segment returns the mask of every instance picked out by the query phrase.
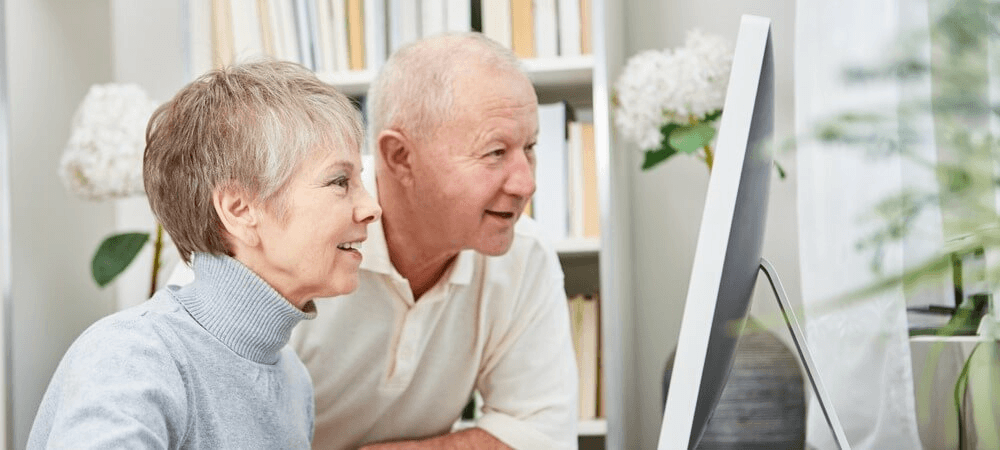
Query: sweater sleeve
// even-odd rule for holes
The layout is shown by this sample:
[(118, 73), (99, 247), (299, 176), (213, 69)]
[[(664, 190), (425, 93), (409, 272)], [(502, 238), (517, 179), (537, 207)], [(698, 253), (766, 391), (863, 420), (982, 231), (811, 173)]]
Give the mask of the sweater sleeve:
[(184, 438), (188, 422), (187, 398), (182, 372), (183, 363), (174, 357), (169, 346), (150, 323), (140, 316), (130, 320), (100, 321), (82, 334), (66, 353), (51, 381), (40, 406), (28, 440), (27, 449), (54, 448), (90, 449), (95, 448), (162, 449), (177, 448)]
[(520, 449), (575, 449), (577, 445), (577, 418), (578, 378), (569, 324), (569, 316), (561, 269), (554, 254), (536, 252), (527, 262), (523, 270), (524, 278), (517, 291), (518, 297), (504, 333), (489, 352), (479, 379), (478, 387), (484, 398), (484, 413), (476, 424), (513, 448)]

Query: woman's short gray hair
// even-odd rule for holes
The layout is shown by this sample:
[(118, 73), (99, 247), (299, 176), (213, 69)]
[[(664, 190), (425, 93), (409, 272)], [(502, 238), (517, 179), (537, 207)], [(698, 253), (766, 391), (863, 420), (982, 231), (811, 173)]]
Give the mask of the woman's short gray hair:
[(144, 186), (153, 213), (174, 242), (186, 262), (194, 251), (233, 255), (223, 233), (223, 226), (213, 206), (213, 191), (218, 188), (239, 189), (283, 219), (287, 211), (283, 196), (284, 187), (297, 169), (313, 152), (322, 147), (357, 152), (365, 139), (360, 113), (350, 100), (331, 86), (320, 81), (311, 71), (295, 63), (266, 60), (259, 60), (210, 71), (186, 86), (153, 113), (147, 128), (143, 168)]
[(432, 137), (438, 126), (451, 119), (454, 82), (462, 69), (484, 66), (523, 74), (519, 59), (511, 50), (477, 32), (448, 33), (410, 43), (393, 53), (383, 66), (370, 88), (366, 101), (369, 120), (369, 136), (374, 137), (384, 129), (395, 129), (404, 130), (417, 139), (426, 139)]

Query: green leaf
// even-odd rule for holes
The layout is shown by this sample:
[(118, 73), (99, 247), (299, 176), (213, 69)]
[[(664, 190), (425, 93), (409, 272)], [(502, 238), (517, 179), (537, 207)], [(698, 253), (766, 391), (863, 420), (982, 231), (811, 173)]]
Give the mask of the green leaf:
[(654, 150), (646, 150), (645, 157), (641, 169), (647, 170), (662, 162), (677, 153), (676, 149), (670, 146), (669, 141), (669, 136), (679, 125), (672, 123), (667, 123), (660, 128), (661, 134), (661, 147)]
[(649, 150), (645, 152), (645, 157), (641, 169), (643, 170), (647, 170), (662, 162), (677, 153), (674, 149), (668, 146), (664, 146), (656, 150)]
[(698, 123), (693, 125), (678, 127), (672, 131), (669, 137), (669, 144), (679, 152), (690, 154), (704, 147), (710, 143), (715, 136), (716, 132), (715, 128), (711, 125), (707, 123)]
[(975, 430), (977, 442), (981, 448), (1000, 448), (1000, 432), (996, 425), (1000, 419), (1000, 412), (994, 403), (998, 386), (1000, 386), (1000, 369), (996, 365), (998, 354), (998, 347), (993, 343), (989, 343), (977, 352), (975, 350), (970, 354), (968, 363), (969, 369), (966, 383), (967, 389), (971, 395), (972, 423), (970, 427)]
[(100, 287), (104, 287), (126, 269), (149, 239), (149, 233), (134, 232), (117, 234), (108, 237), (101, 243), (94, 255), (91, 269), (94, 280)]
[(722, 113), (721, 109), (708, 113), (705, 116), (702, 120), (702, 122), (713, 122), (717, 120), (721, 117)]

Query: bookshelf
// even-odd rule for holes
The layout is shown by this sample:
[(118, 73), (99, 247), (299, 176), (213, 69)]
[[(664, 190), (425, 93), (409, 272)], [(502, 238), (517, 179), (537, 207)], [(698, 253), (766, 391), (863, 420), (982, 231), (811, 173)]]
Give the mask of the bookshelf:
[[(589, 5), (590, 52), (572, 56), (523, 58), (524, 65), (542, 104), (565, 100), (576, 108), (586, 109), (594, 127), (600, 231), (599, 237), (566, 239), (554, 242), (566, 275), (568, 293), (597, 292), (600, 296), (601, 345), (604, 364), (602, 400), (606, 418), (580, 421), (578, 425), (582, 448), (622, 449), (635, 447), (638, 435), (639, 412), (637, 408), (624, 406), (637, 404), (635, 359), (631, 337), (633, 290), (631, 259), (631, 182), (628, 169), (634, 165), (633, 157), (624, 151), (618, 151), (611, 118), (611, 85), (624, 63), (624, 7), (622, 2), (602, 0), (580, 0)], [(130, 72), (116, 75), (117, 81), (137, 82), (160, 99), (172, 94), (187, 80), (211, 68), (211, 4), (219, 1), (174, 0), (170, 2), (113, 2), (114, 20), (133, 24), (129, 33), (116, 33), (112, 43), (117, 57)], [(377, 62), (362, 70), (317, 70), (320, 78), (353, 97), (364, 96), (377, 68)], [(388, 6), (396, 0), (362, 0), (363, 4)], [(382, 34), (386, 53), (392, 49), (390, 32)], [(159, 24), (160, 32), (150, 32), (150, 24)], [(183, 50), (176, 54), (162, 50), (176, 47)], [(227, 4), (236, 5), (240, 0), (229, 0)], [(392, 21), (387, 19), (382, 24), (383, 29)], [(163, 60), (150, 65), (149, 59)], [(167, 74), (173, 78), (161, 82)], [(473, 0), (473, 5), (486, 0)]]
[[(534, 84), (542, 90), (549, 89), (563, 90), (572, 88), (583, 89), (589, 91), (591, 86), (594, 60), (592, 55), (583, 55), (574, 57), (558, 58), (544, 58), (528, 59), (523, 61), (525, 70)], [(360, 70), (362, 71), (316, 72), (320, 79), (337, 87), (346, 95), (355, 97), (364, 95), (375, 75), (375, 70)]]

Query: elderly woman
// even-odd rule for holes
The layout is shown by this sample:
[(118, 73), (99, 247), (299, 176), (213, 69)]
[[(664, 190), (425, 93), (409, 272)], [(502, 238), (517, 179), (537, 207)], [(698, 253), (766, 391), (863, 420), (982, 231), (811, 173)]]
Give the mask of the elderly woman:
[(152, 115), (148, 128), (144, 164), (145, 188), (153, 211), (195, 273), (195, 281), (181, 289), (173, 285), (156, 293), (149, 301), (100, 320), (81, 334), (64, 356), (42, 401), (28, 441), (28, 448), (309, 448), (313, 430), (313, 393), (308, 372), (286, 343), (295, 324), (316, 315), (313, 298), (334, 296), (355, 290), (367, 225), (378, 219), (382, 211), (361, 184), (359, 150), (364, 137), (360, 116), (349, 100), (299, 65), (264, 60), (213, 71), (188, 85)]

